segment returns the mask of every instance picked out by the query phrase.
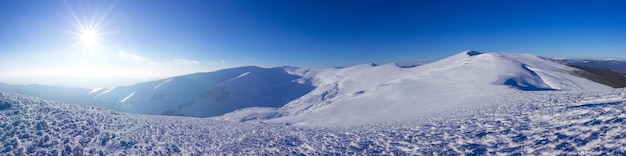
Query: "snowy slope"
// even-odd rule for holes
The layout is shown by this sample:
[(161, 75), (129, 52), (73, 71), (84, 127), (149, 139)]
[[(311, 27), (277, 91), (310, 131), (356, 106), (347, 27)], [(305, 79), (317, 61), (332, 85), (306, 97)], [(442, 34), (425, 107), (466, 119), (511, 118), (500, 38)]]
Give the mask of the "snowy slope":
[(556, 92), (550, 91), (524, 92), (494, 97), (487, 103), (453, 111), (446, 111), (423, 118), (338, 128), (301, 127), (270, 124), (227, 122), (201, 118), (138, 115), (128, 114), (90, 106), (70, 105), (12, 94), (0, 93), (0, 155), (182, 155), (487, 155), (626, 155), (626, 131), (623, 127), (626, 122), (626, 89), (603, 91), (570, 91)]
[(81, 104), (104, 107), (126, 112), (157, 115), (176, 115), (200, 117), (220, 116), (214, 118), (235, 121), (258, 121), (304, 125), (315, 125), (328, 126), (361, 124), (421, 117), (453, 108), (465, 107), (469, 104), (480, 103), (495, 96), (513, 94), (519, 91), (543, 91), (603, 90), (610, 88), (567, 73), (573, 68), (529, 54), (487, 53), (472, 51), (466, 51), (438, 61), (410, 68), (400, 67), (393, 63), (383, 65), (365, 64), (342, 68), (314, 68), (280, 67), (275, 68), (241, 67), (206, 73), (199, 73), (169, 78), (126, 86), (88, 90), (41, 86), (22, 86), (0, 85), (0, 91), (4, 91), (29, 95), (75, 104)]
[(235, 110), (248, 107), (279, 107), (307, 93), (313, 89), (312, 85), (302, 82), (296, 81), (300, 76), (289, 74), (282, 67), (272, 68), (262, 68), (250, 66), (220, 70), (213, 72), (189, 74), (160, 80), (141, 83), (129, 86), (123, 86), (108, 88), (85, 89), (77, 88), (67, 88), (38, 85), (16, 85), (0, 84), (0, 91), (29, 95), (74, 104), (82, 104), (110, 108), (115, 110), (142, 114), (165, 115), (176, 115), (202, 117), (222, 115)]
[(270, 107), (280, 107), (288, 102), (305, 94), (314, 87), (293, 81), (301, 77), (289, 74), (280, 68), (240, 67), (213, 72), (185, 75), (151, 82), (141, 83), (131, 86), (127, 86), (105, 89), (101, 89), (90, 93), (94, 99), (101, 101), (105, 101), (104, 106), (123, 111), (144, 114), (152, 114), (175, 115), (203, 117), (221, 115), (242, 108), (255, 106)]
[(307, 81), (311, 81), (316, 88), (309, 93), (297, 99), (278, 109), (266, 108), (252, 108), (248, 110), (240, 110), (217, 118), (219, 119), (241, 121), (253, 120), (257, 118), (266, 122), (287, 123), (302, 125), (320, 125), (327, 126), (348, 125), (416, 118), (454, 108), (464, 107), (470, 104), (480, 103), (495, 96), (514, 94), (520, 90), (525, 91), (558, 90), (564, 91), (579, 90), (606, 90), (610, 87), (568, 74), (566, 71), (572, 68), (533, 55), (523, 54), (493, 53), (484, 53), (473, 51), (466, 51), (439, 61), (412, 68), (402, 68), (392, 64), (378, 66), (367, 64), (343, 68), (315, 69), (293, 69), (289, 72), (302, 76)]

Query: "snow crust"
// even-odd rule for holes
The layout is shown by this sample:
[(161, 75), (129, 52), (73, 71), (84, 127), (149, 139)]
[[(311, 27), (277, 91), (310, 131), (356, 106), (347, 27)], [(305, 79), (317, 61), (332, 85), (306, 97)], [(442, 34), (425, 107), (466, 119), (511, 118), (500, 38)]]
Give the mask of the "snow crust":
[(106, 109), (79, 105), (70, 105), (13, 94), (0, 93), (0, 155), (622, 155), (626, 154), (626, 131), (623, 127), (626, 122), (626, 89), (603, 91), (568, 91), (560, 92), (548, 91), (526, 92), (518, 91), (514, 94), (493, 97), (482, 103), (461, 109), (453, 109), (421, 118), (343, 127), (304, 127), (264, 123), (232, 122), (201, 118), (141, 115), (122, 113)]
[[(393, 63), (384, 65), (366, 64), (343, 68), (312, 68), (282, 67), (274, 68), (242, 67), (207, 73), (199, 73), (125, 86), (97, 89), (64, 88), (36, 85), (12, 85), (0, 84), (0, 91), (10, 91), (16, 94), (0, 92), (0, 155), (626, 155), (626, 90), (614, 89), (567, 73), (571, 68), (533, 55), (466, 51), (439, 61), (410, 68), (403, 68)], [(203, 118), (132, 114), (115, 111), (119, 110), (133, 113), (211, 117)], [(17, 94), (24, 94), (65, 102), (69, 104), (39, 99)]]
[[(472, 104), (481, 103), (483, 99), (510, 94), (519, 90), (528, 91), (555, 90), (565, 91), (582, 90), (606, 90), (611, 88), (585, 79), (570, 75), (566, 71), (572, 68), (532, 55), (526, 54), (488, 53), (472, 51), (466, 51), (442, 60), (412, 68), (402, 68), (392, 63), (378, 66), (366, 64), (343, 68), (308, 69), (304, 68), (291, 68), (290, 73), (303, 76), (302, 82), (311, 82), (316, 88), (307, 94), (270, 113), (278, 118), (265, 120), (265, 122), (280, 123), (288, 123), (296, 125), (332, 126), (352, 125), (385, 121), (389, 121), (420, 117), (454, 108), (462, 108)], [(256, 116), (263, 113), (250, 110), (229, 113), (217, 118), (222, 120), (243, 121), (242, 118), (250, 118), (246, 113)]]

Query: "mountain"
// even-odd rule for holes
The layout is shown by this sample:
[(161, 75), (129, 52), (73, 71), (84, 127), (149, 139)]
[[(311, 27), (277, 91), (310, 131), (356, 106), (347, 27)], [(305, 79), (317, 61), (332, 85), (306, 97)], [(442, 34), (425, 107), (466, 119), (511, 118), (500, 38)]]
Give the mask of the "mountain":
[(308, 69), (294, 69), (290, 72), (300, 75), (316, 87), (313, 91), (297, 99), (278, 109), (270, 108), (251, 108), (240, 110), (217, 118), (219, 119), (241, 121), (259, 120), (264, 122), (285, 123), (301, 125), (314, 125), (335, 126), (399, 120), (426, 116), (454, 108), (461, 108), (470, 103), (475, 104), (480, 103), (492, 97), (523, 91), (547, 91), (558, 90), (562, 91), (585, 90), (606, 90), (611, 88), (567, 73), (575, 69), (550, 60), (527, 54), (491, 53), (484, 53), (473, 51), (466, 51), (439, 61), (411, 68), (402, 68), (392, 64), (376, 66), (369, 64), (359, 65), (346, 68), (332, 68), (312, 70)]
[(596, 82), (600, 83), (616, 88), (622, 88), (626, 87), (626, 62), (624, 61), (611, 59), (601, 60), (575, 60), (563, 59), (559, 59), (555, 61), (558, 61), (569, 66), (580, 69), (571, 73), (580, 77), (583, 77)]
[(391, 63), (383, 65), (365, 64), (342, 68), (316, 68), (282, 67), (271, 68), (249, 67), (234, 68), (205, 73), (197, 73), (141, 83), (135, 85), (93, 89), (66, 88), (36, 85), (0, 85), (0, 91), (23, 94), (75, 104), (81, 104), (108, 108), (120, 111), (143, 114), (207, 117), (224, 120), (277, 123), (284, 124), (332, 126), (361, 124), (417, 118), (455, 108), (464, 108), (468, 103), (479, 104), (493, 97), (520, 92), (537, 91), (608, 90), (610, 87), (570, 74), (579, 70), (551, 60), (528, 54), (488, 53), (473, 51), (465, 51), (436, 62), (408, 68)]
[(580, 69), (581, 70), (576, 70), (569, 73), (573, 73), (572, 74), (577, 76), (586, 78), (590, 80), (610, 86), (614, 88), (622, 88), (626, 87), (626, 75), (619, 73), (609, 69), (604, 69), (588, 67), (576, 65), (569, 65), (569, 66)]
[[(409, 68), (391, 64), (378, 65), (366, 64), (342, 68), (314, 68), (280, 67), (275, 68), (241, 67), (206, 73), (185, 75), (127, 86), (97, 89), (66, 88), (40, 85), (14, 85), (0, 84), (0, 155), (139, 155), (143, 154), (162, 155), (290, 155), (580, 155), (626, 155), (626, 131), (622, 128), (626, 121), (626, 89), (616, 89), (578, 76), (577, 72), (586, 71), (549, 59), (527, 54), (491, 53), (466, 51), (438, 61)], [(30, 95), (67, 102), (67, 104), (9, 93), (3, 91)], [(200, 118), (142, 114), (155, 114), (212, 117)], [(113, 111), (119, 110), (138, 114)]]
[(68, 88), (39, 85), (16, 85), (0, 84), (0, 91), (29, 95), (74, 104), (82, 104), (109, 108), (120, 111), (143, 114), (188, 116), (203, 117), (221, 115), (242, 108), (255, 106), (268, 107), (280, 107), (312, 90), (313, 86), (297, 81), (300, 76), (288, 74), (283, 67), (271, 68), (247, 67), (241, 67), (212, 72), (191, 74), (137, 84), (129, 86), (123, 86), (108, 88), (85, 89), (77, 88)]
[(240, 67), (212, 72), (191, 74), (155, 81), (140, 83), (135, 85), (93, 90), (88, 94), (98, 101), (105, 101), (98, 106), (102, 106), (128, 112), (147, 114), (173, 115), (203, 117), (221, 115), (242, 108), (255, 106), (270, 107), (280, 107), (288, 102), (301, 96), (314, 88), (307, 84), (297, 82), (298, 76), (289, 74), (281, 68)]
[(614, 59), (558, 59), (558, 61), (565, 63), (565, 64), (577, 66), (589, 68), (593, 68), (610, 70), (624, 74), (626, 74), (626, 61), (622, 60)]
[(20, 94), (38, 97), (46, 99), (61, 101), (68, 103), (72, 103), (76, 104), (81, 103), (92, 103), (91, 98), (85, 95), (90, 91), (89, 89), (79, 88), (72, 88), (60, 87), (44, 85), (33, 84), (29, 85), (13, 85), (2, 83), (0, 83), (0, 92), (7, 92)]

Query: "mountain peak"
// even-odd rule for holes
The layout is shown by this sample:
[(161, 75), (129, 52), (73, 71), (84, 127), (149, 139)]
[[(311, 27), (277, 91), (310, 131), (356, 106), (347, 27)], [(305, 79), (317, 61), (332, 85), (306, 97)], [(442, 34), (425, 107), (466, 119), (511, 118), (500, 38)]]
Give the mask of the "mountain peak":
[(474, 56), (479, 55), (484, 53), (476, 51), (471, 50), (467, 50), (462, 53), (464, 53), (468, 55), (469, 56)]

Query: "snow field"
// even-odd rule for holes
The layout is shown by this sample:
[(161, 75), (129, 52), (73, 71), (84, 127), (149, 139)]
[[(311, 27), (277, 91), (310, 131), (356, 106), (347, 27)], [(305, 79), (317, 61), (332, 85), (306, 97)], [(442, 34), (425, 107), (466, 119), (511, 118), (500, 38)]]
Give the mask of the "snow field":
[[(67, 94), (52, 87), (7, 86), (14, 91), (84, 105), (70, 105), (14, 94), (0, 93), (0, 155), (215, 155), (219, 154), (240, 155), (561, 155), (626, 155), (626, 131), (622, 128), (626, 120), (626, 97), (624, 89), (613, 90), (606, 86), (567, 74), (569, 67), (531, 55), (467, 51), (436, 62), (412, 68), (401, 68), (394, 64), (379, 65), (367, 64), (343, 68), (329, 68), (313, 69), (289, 67), (271, 68), (245, 67), (229, 69), (210, 73), (200, 73), (109, 89), (67, 89)], [(200, 116), (226, 115), (209, 118), (201, 118), (130, 114), (113, 111), (109, 109), (148, 114)]]
[(417, 118), (438, 113), (451, 108), (468, 107), (481, 103), (480, 99), (507, 95), (519, 90), (529, 91), (552, 90), (568, 91), (583, 90), (610, 90), (610, 87), (568, 74), (570, 67), (536, 56), (527, 54), (487, 53), (472, 51), (466, 51), (435, 62), (409, 68), (401, 67), (393, 63), (381, 65), (365, 64), (342, 68), (309, 68), (287, 67), (263, 68), (251, 66), (227, 69), (211, 72), (185, 75), (127, 86), (121, 86), (105, 89), (83, 89), (30, 85), (0, 85), (0, 91), (5, 91), (59, 101), (66, 103), (87, 105), (107, 108), (119, 111), (142, 114), (205, 117), (224, 120), (257, 122), (261, 121), (269, 123), (314, 126), (333, 126), (354, 125)]
[(288, 154), (293, 155), (325, 155), (330, 154), (351, 155), (457, 155), (461, 154), (476, 155), (554, 155), (559, 154), (578, 155), (626, 155), (626, 130), (622, 128), (626, 121), (626, 102), (578, 104), (594, 97), (598, 99), (622, 96), (623, 90), (597, 92), (525, 92), (491, 99), (489, 103), (475, 106), (474, 109), (463, 109), (451, 110), (427, 117), (415, 119), (342, 127), (301, 127), (276, 124), (231, 122), (200, 118), (135, 115), (117, 112), (106, 109), (64, 104), (11, 94), (4, 93), (0, 95), (2, 119), (0, 121), (2, 143), (0, 149), (2, 155), (33, 155), (40, 154), (49, 155), (64, 154), (87, 155), (171, 155), (233, 154), (238, 155)]

